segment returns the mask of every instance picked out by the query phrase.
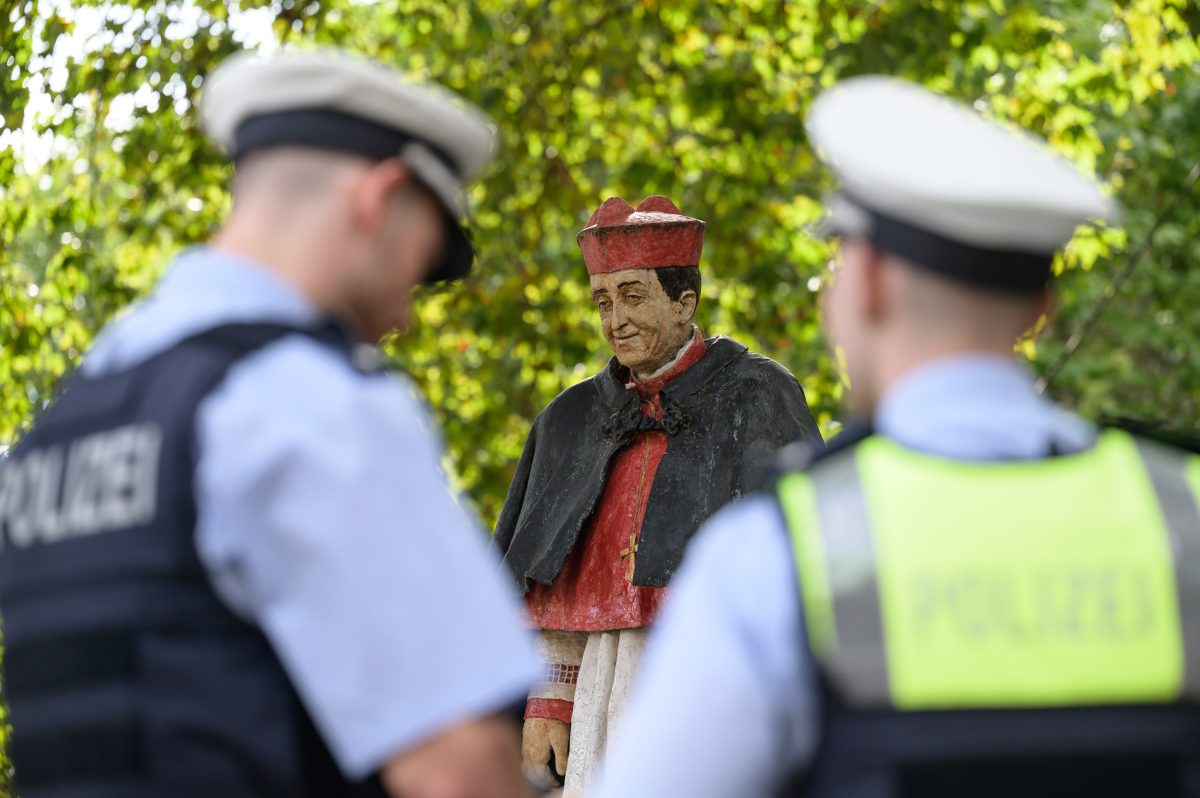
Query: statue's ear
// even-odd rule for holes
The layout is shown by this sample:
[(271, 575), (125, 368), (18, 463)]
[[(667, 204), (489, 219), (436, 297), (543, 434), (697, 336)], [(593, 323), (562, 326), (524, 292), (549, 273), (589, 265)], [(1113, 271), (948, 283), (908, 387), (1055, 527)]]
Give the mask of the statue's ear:
[(682, 322), (689, 323), (693, 320), (697, 307), (698, 298), (696, 292), (692, 290), (685, 290), (677, 301), (677, 304)]

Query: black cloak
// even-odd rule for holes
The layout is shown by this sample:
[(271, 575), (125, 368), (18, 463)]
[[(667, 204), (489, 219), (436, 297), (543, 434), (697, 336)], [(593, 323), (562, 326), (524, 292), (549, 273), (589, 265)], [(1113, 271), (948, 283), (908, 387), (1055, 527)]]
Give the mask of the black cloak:
[(703, 521), (728, 502), (753, 489), (757, 477), (780, 447), (803, 438), (820, 445), (821, 439), (798, 381), (784, 367), (725, 336), (707, 339), (708, 353), (662, 390), (664, 417), (660, 423), (641, 415), (637, 394), (626, 387), (630, 372), (613, 358), (602, 372), (562, 392), (535, 418), (495, 530), (494, 541), (524, 593), (535, 582), (551, 584), (557, 577), (600, 498), (613, 456), (644, 429), (663, 429), (670, 440), (653, 482), (640, 535), (632, 583), (643, 586), (665, 587), (680, 561), (686, 544)]

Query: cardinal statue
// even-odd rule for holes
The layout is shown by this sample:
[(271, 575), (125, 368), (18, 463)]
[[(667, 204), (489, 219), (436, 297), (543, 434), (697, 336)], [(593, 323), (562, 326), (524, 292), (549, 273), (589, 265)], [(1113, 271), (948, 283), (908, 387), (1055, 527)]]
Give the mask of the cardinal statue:
[(763, 462), (782, 446), (803, 439), (820, 445), (820, 437), (798, 381), (784, 367), (726, 336), (705, 338), (693, 321), (701, 293), (700, 261), (706, 222), (683, 215), (669, 198), (651, 195), (635, 208), (616, 196), (604, 201), (578, 236), (602, 330), (614, 356), (601, 372), (562, 392), (533, 422), (493, 538), (521, 588), (546, 666), (544, 679), (530, 694), (525, 713), (523, 757), (527, 775), (545, 787), (563, 777), (565, 798), (580, 795), (588, 784), (617, 722), (652, 623), (690, 537), (708, 516), (749, 489)]

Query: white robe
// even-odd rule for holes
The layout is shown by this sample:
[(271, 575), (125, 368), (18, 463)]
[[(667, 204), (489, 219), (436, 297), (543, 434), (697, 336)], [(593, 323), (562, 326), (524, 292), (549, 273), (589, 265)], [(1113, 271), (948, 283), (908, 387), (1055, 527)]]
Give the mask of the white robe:
[(540, 684), (531, 694), (531, 698), (550, 698), (573, 701), (573, 707), (567, 770), (563, 792), (563, 798), (580, 798), (595, 779), (607, 747), (620, 731), (619, 721), (644, 650), (648, 630), (643, 628), (600, 632), (543, 632), (539, 634), (539, 648), (545, 661), (550, 665), (579, 666), (576, 685), (557, 682)]

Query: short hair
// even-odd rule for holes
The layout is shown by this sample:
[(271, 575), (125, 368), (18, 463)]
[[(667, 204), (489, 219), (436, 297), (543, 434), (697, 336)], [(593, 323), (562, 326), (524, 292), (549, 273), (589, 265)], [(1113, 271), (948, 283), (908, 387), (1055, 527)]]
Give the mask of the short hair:
[(673, 301), (678, 301), (686, 291), (694, 291), (698, 301), (700, 296), (702, 283), (700, 271), (698, 266), (687, 266), (685, 267), (658, 267), (653, 270), (668, 297)]

